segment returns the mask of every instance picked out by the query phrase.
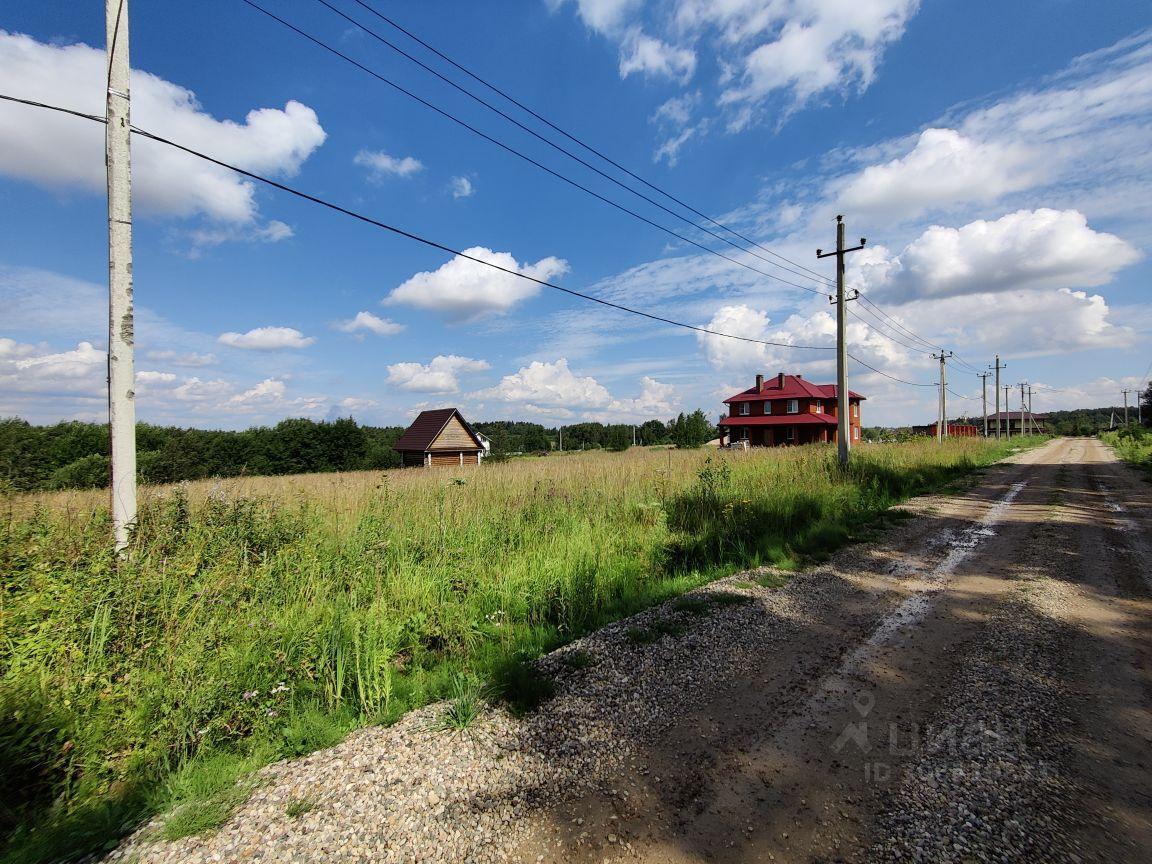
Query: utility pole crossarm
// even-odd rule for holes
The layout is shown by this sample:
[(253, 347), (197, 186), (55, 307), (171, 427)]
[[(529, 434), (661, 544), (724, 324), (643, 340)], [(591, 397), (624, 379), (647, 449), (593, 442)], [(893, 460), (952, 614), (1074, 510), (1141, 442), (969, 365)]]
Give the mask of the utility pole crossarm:
[(818, 259), (835, 256), (836, 260), (836, 295), (833, 301), (837, 308), (837, 440), (838, 462), (841, 467), (847, 467), (849, 459), (851, 425), (849, 420), (850, 404), (847, 371), (846, 316), (846, 299), (854, 299), (857, 294), (851, 298), (845, 298), (845, 255), (864, 248), (867, 238), (861, 238), (858, 246), (849, 248), (845, 246), (845, 231), (842, 214), (836, 217), (837, 229), (836, 251), (827, 253), (820, 249), (815, 250)]

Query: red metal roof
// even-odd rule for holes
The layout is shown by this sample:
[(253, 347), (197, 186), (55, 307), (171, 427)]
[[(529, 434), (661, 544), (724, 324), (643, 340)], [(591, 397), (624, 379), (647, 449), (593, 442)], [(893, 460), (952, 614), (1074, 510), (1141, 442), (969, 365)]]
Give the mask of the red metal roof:
[(456, 408), (446, 408), (422, 411), (393, 446), (396, 451), (427, 452), (436, 439), (454, 415), (459, 417), (461, 423), (475, 442), (477, 450), (484, 450), (482, 445), (471, 427)]
[(827, 414), (800, 413), (802, 414), (786, 414), (782, 415), (730, 417), (719, 420), (719, 426), (765, 426), (808, 425), (822, 425), (837, 426), (837, 417)]
[[(762, 389), (758, 391), (755, 386), (722, 401), (726, 404), (737, 402), (756, 401), (767, 399), (809, 398), (822, 399), (836, 399), (838, 389), (836, 384), (814, 384), (797, 375), (783, 375), (783, 386), (780, 386), (780, 375), (765, 379)], [(849, 398), (862, 400), (867, 398), (856, 392), (849, 390)]]

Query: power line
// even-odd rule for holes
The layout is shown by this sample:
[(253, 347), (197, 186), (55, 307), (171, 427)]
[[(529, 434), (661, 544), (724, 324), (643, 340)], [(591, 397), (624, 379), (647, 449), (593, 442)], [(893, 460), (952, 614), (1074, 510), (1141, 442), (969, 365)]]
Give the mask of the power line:
[[(936, 351), (943, 351), (943, 347), (922, 337), (901, 323), (893, 316), (863, 294), (858, 296), (873, 310), (889, 322), (891, 326), (927, 348)], [(979, 374), (978, 368), (959, 355), (953, 352), (954, 359), (974, 373)], [(931, 353), (929, 350), (923, 353)]]
[[(613, 302), (582, 292), (555, 284), (465, 253), (452, 247), (405, 230), (240, 167), (231, 164), (185, 145), (132, 125), (131, 131), (143, 137), (171, 147), (236, 173), (368, 224), (450, 254), (564, 293), (608, 307), (674, 326), (706, 334), (757, 344), (802, 350), (835, 350), (832, 346), (799, 345), (736, 335), (678, 321)], [(102, 123), (104, 118), (35, 101), (0, 94), (0, 100), (8, 101), (68, 114)]]
[(880, 315), (892, 322), (892, 326), (905, 334), (914, 340), (933, 350), (943, 350), (942, 347), (925, 339), (903, 325), (893, 316), (882, 309), (873, 301), (868, 298), (866, 294), (859, 294), (860, 299), (867, 305), (873, 309)]
[(467, 68), (426, 41), (362, 0), (354, 0), (358, 5), (471, 78), (552, 129), (649, 188), (703, 219), (748, 243), (761, 249), (772, 256), (806, 272), (819, 281), (829, 283), (828, 278), (799, 263), (780, 254), (725, 225), (622, 165), (585, 141), (560, 127), (497, 86)]
[[(678, 321), (623, 305), (553, 283), (464, 253), (449, 246), (394, 226), (327, 200), (231, 164), (185, 145), (132, 125), (133, 133), (181, 151), (279, 190), (418, 243), (572, 296), (662, 323), (706, 334), (756, 344), (801, 350), (835, 350), (833, 346), (799, 345), (736, 335)], [(0, 93), (1, 100), (66, 114), (104, 124), (104, 118), (75, 110)], [(936, 383), (922, 383), (905, 380), (875, 367), (848, 352), (848, 358), (867, 369), (897, 383), (919, 387), (936, 387)]]
[[(777, 263), (699, 224), (624, 183), (533, 129), (441, 73), (325, 0), (315, 0), (320, 4), (403, 57), (534, 137), (609, 181), (685, 223), (743, 252), (747, 252), (762, 261), (805, 279), (811, 279), (827, 286), (828, 280), (813, 271), (806, 273)], [(375, 15), (377, 11), (359, 0), (354, 1)], [(258, 5), (248, 0), (243, 0), (251, 7), (261, 9)]]
[(862, 366), (889, 379), (905, 385), (921, 387), (936, 387), (937, 383), (925, 383), (913, 382), (902, 379), (885, 372), (869, 364), (850, 353), (847, 356), (855, 362)]
[(873, 321), (866, 321), (861, 318), (858, 312), (848, 310), (849, 314), (857, 318), (864, 326), (868, 327), (881, 336), (914, 352), (926, 354), (932, 353), (917, 346), (908, 343), (892, 335), (885, 330), (881, 330), (880, 327), (884, 326), (884, 322), (864, 307), (858, 307), (859, 310), (873, 316)]
[[(765, 271), (709, 247), (653, 220), (634, 210), (547, 166), (523, 152), (482, 131), (459, 117), (427, 100), (300, 28), (250, 0), (240, 1), (274, 20), (321, 48), (331, 53), (396, 90), (491, 143), (544, 171), (554, 177), (643, 222), (695, 247), (763, 276), (789, 286), (812, 293), (827, 296), (824, 292)], [(756, 254), (737, 246), (743, 253)]]

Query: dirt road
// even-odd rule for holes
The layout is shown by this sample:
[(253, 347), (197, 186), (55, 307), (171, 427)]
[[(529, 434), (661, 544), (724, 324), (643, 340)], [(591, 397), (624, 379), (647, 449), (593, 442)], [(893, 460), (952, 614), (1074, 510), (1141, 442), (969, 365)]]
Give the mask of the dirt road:
[(910, 506), (916, 517), (871, 545), (837, 556), (831, 574), (851, 587), (735, 669), (701, 685), (693, 708), (683, 712), (598, 789), (538, 814), (534, 835), (512, 856), (527, 861), (759, 862), (878, 861), (1152, 861), (1152, 488), (1094, 439), (1060, 439), (990, 470), (967, 492), (918, 500)]

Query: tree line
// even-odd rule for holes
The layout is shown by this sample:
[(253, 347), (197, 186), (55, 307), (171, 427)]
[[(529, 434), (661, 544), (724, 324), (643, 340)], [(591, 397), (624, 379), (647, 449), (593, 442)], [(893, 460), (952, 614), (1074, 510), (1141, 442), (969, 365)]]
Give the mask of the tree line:
[[(140, 482), (167, 483), (208, 478), (387, 469), (400, 467), (399, 454), (392, 448), (405, 429), (399, 426), (378, 427), (361, 425), (351, 418), (323, 422), (297, 417), (273, 425), (238, 431), (211, 430), (138, 424), (137, 455)], [(110, 475), (110, 439), (107, 425), (72, 421), (38, 427), (18, 418), (0, 419), (0, 485), (14, 491), (107, 487)], [(560, 429), (522, 421), (490, 421), (472, 425), (491, 440), (494, 457), (547, 453), (560, 448)], [(669, 421), (651, 420), (635, 427), (636, 443), (698, 447), (716, 435), (702, 410)], [(580, 423), (563, 427), (563, 449), (627, 449), (633, 442), (633, 426), (625, 424)]]

